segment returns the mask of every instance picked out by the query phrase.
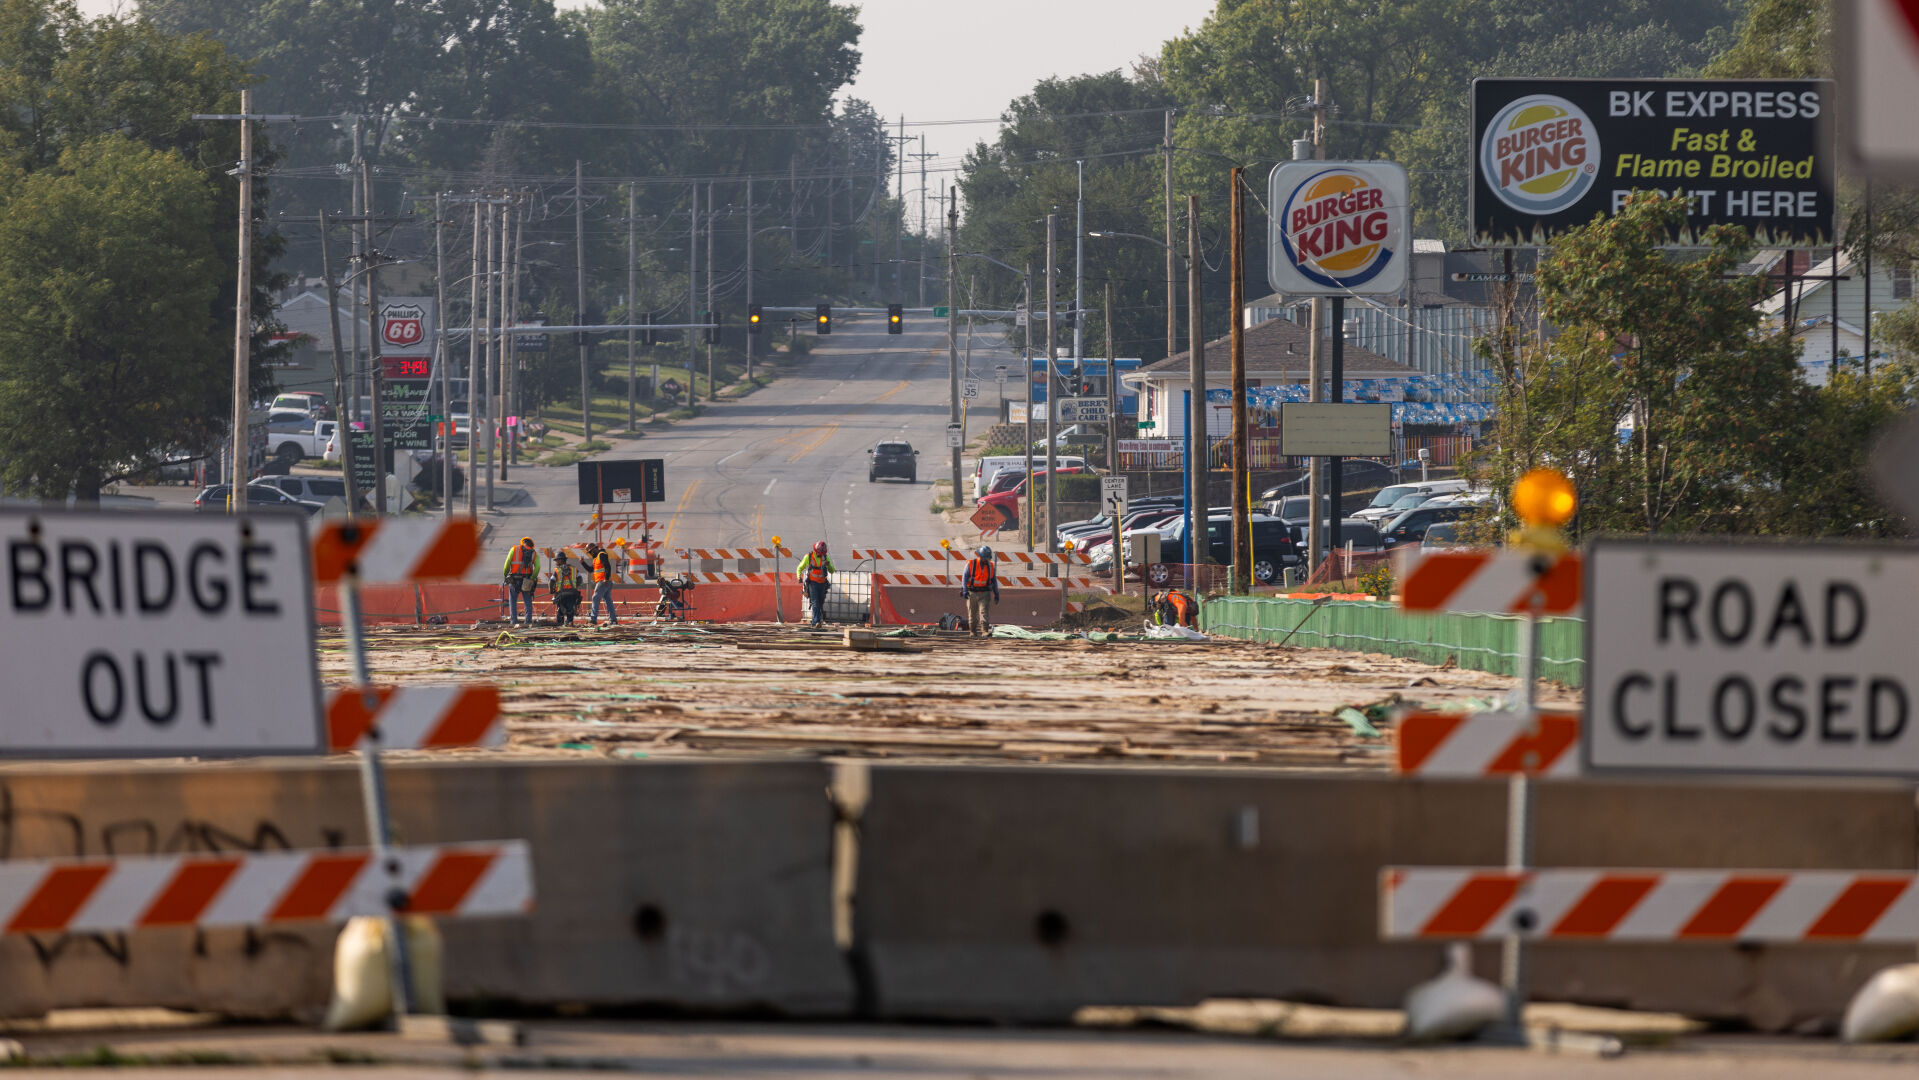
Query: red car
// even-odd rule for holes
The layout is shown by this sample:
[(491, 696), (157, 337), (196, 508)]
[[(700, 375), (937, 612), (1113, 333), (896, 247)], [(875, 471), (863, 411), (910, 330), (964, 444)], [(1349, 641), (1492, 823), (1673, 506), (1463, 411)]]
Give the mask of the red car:
[[(1003, 491), (985, 496), (979, 500), (979, 506), (992, 506), (1000, 510), (1010, 527), (1018, 523), (1018, 505), (1027, 487), (1027, 477), (1021, 476), (1017, 483)], [(1066, 467), (1056, 471), (1061, 475), (1079, 474), (1088, 471), (1080, 467)], [(1035, 470), (1034, 475), (1040, 477), (1048, 475), (1046, 469)]]

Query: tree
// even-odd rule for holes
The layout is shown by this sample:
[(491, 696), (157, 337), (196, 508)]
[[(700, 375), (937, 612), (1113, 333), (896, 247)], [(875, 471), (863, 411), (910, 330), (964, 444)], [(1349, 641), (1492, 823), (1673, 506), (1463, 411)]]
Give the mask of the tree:
[(1547, 464), (1569, 470), (1581, 490), (1580, 532), (1765, 532), (1776, 526), (1791, 453), (1808, 438), (1811, 389), (1797, 375), (1795, 343), (1784, 335), (1762, 334), (1754, 304), (1764, 286), (1758, 278), (1735, 274), (1747, 248), (1743, 230), (1721, 226), (1707, 231), (1703, 252), (1685, 256), (1664, 249), (1667, 238), (1686, 218), (1688, 200), (1639, 191), (1611, 218), (1599, 218), (1558, 238), (1539, 266), (1538, 287), (1545, 316), (1563, 332), (1543, 349), (1527, 350), (1503, 373), (1498, 442), (1489, 459), (1491, 478), (1501, 490), (1527, 468)]
[(209, 322), (220, 306), (221, 258), (213, 242), (214, 197), (202, 175), (175, 152), (149, 149), (123, 134), (100, 135), (62, 153), (52, 168), (6, 176), (0, 204), (0, 302), (11, 315), (0, 323), (0, 411), (36, 421), (0, 426), (0, 477), (8, 487), (52, 499), (96, 500), (104, 484), (121, 471), (151, 463), (170, 447), (204, 445), (219, 433), (230, 377), (228, 356), (208, 346)]

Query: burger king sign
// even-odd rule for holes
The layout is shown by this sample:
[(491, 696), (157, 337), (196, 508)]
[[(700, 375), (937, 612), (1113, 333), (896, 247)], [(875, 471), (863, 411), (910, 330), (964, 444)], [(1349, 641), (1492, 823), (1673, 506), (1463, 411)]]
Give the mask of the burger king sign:
[(1294, 161), (1276, 166), (1269, 180), (1270, 233), (1269, 282), (1274, 291), (1298, 295), (1392, 294), (1403, 288), (1407, 273), (1408, 182), (1405, 168), (1388, 162)]

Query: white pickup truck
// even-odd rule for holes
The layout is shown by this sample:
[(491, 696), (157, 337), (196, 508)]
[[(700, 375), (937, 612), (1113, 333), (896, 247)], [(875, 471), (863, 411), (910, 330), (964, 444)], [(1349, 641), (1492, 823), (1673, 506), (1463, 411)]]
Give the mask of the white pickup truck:
[(270, 418), (268, 425), (268, 453), (290, 465), (304, 458), (321, 458), (338, 422), (332, 420), (295, 420), (290, 418), (279, 420)]

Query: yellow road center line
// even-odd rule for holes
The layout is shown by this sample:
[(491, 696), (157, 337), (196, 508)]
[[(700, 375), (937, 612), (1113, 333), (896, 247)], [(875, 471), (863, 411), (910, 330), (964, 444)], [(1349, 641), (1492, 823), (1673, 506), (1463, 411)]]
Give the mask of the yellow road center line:
[(874, 403), (882, 402), (887, 400), (910, 386), (910, 381), (902, 380), (895, 387), (874, 399)]
[(788, 463), (797, 462), (819, 447), (836, 433), (840, 425), (836, 423), (823, 428), (818, 435), (803, 446), (788, 459)]
[(700, 486), (700, 479), (695, 479), (684, 491), (669, 521), (662, 539), (662, 551), (670, 553), (679, 515), (684, 511), (689, 502)]

